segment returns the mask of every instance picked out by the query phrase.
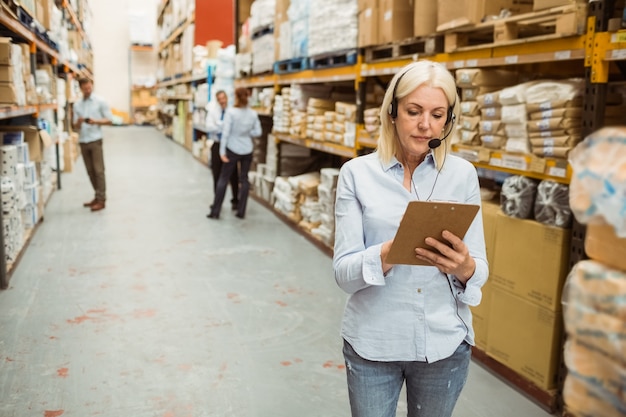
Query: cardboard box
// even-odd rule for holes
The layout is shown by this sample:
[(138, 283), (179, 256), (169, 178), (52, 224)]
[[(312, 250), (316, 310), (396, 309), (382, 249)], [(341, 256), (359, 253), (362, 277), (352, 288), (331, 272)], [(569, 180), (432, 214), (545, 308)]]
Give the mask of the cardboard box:
[(606, 224), (588, 224), (585, 239), (585, 252), (591, 259), (595, 260), (615, 269), (626, 271), (626, 238), (619, 238), (616, 234), (613, 226)]
[(0, 65), (0, 82), (5, 83), (13, 83), (15, 80), (15, 68), (14, 66), (6, 65)]
[(414, 29), (413, 34), (415, 37), (426, 36), (436, 33), (437, 21), (437, 1), (416, 1), (414, 8), (414, 21), (413, 25)]
[(45, 130), (39, 130), (33, 126), (1, 126), (0, 131), (7, 132), (24, 132), (24, 141), (28, 143), (30, 160), (34, 162), (41, 162), (43, 159), (43, 153), (44, 149), (52, 145), (53, 141), (49, 135)]
[(72, 149), (74, 145), (71, 140), (66, 140), (63, 144), (63, 172), (68, 173), (73, 171), (74, 163), (73, 153), (74, 153), (73, 149)]
[(493, 268), (494, 261), (496, 228), (497, 215), (500, 210), (500, 206), (499, 203), (490, 201), (482, 201), (482, 213), (485, 243), (487, 254), (487, 258), (490, 268)]
[(11, 83), (0, 83), (0, 104), (16, 105), (20, 104), (19, 94), (15, 84)]
[(480, 304), (474, 307), (470, 307), (472, 314), (472, 324), (475, 334), (475, 343), (477, 348), (483, 351), (487, 352), (489, 318), (493, 284), (488, 280), (486, 284), (482, 288), (482, 299)]
[[(282, 58), (288, 59), (291, 57), (287, 53), (287, 48), (290, 48), (290, 42), (291, 42), (289, 17), (287, 13), (290, 4), (290, 0), (276, 0), (274, 20), (274, 38), (275, 46), (274, 44), (275, 61), (279, 61), (283, 60)], [(283, 42), (284, 44), (285, 51), (281, 50)]]
[(402, 40), (413, 37), (413, 0), (381, 0), (379, 11), (379, 45)]
[(491, 272), (493, 282), (498, 288), (515, 294), (537, 305), (556, 311), (560, 309), (562, 288), (569, 269), (570, 230), (544, 225), (532, 220), (526, 220), (509, 217), (501, 213), (497, 214), (495, 243), (496, 251)]
[[(10, 38), (6, 37), (0, 37), (0, 65), (9, 65), (13, 64), (15, 59), (16, 59), (15, 54), (17, 53), (17, 49), (14, 48)], [(21, 53), (21, 47), (20, 50)]]
[(577, 3), (575, 0), (534, 0), (533, 5), (533, 9), (534, 11), (538, 10), (542, 10), (554, 7), (564, 6)]
[(361, 47), (376, 45), (379, 43), (379, 0), (359, 0), (358, 21), (358, 46)]
[(498, 15), (503, 8), (509, 9), (512, 13), (517, 14), (531, 11), (533, 4), (533, 0), (437, 0), (437, 32), (445, 31), (461, 27), (480, 23), (485, 16), (492, 15)]
[(543, 389), (548, 390), (555, 388), (557, 383), (557, 373), (562, 347), (562, 312), (549, 310), (507, 292), (494, 287), (492, 293), (487, 334), (487, 354), (498, 361)]

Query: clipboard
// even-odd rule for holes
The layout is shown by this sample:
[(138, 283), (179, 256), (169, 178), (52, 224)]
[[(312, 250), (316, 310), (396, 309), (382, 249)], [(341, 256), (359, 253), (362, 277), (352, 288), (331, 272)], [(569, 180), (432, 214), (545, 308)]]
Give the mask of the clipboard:
[(421, 201), (411, 201), (408, 205), (392, 243), (386, 262), (392, 264), (419, 265), (431, 265), (415, 256), (415, 248), (419, 247), (434, 250), (434, 248), (423, 242), (428, 237), (432, 237), (446, 243), (441, 237), (443, 230), (448, 230), (460, 238), (463, 239), (470, 226), (479, 210), (480, 206), (471, 204), (443, 202)]

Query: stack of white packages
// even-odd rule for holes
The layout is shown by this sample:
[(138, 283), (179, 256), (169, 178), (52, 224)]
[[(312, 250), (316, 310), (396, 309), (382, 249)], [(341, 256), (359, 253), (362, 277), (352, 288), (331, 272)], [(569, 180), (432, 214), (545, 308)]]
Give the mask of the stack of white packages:
[(315, 7), (312, 7), (309, 14), (309, 36), (308, 51), (310, 57), (328, 52), (339, 51), (347, 49), (352, 49), (357, 47), (358, 32), (358, 4), (357, 0), (320, 0), (315, 3)]
[(267, 33), (252, 39), (252, 74), (259, 74), (268, 72), (273, 70), (274, 58), (274, 51), (275, 45), (273, 33)]
[(549, 81), (551, 80), (539, 81), (526, 90), (526, 106), (529, 118), (528, 129), (532, 153), (539, 156), (565, 158), (570, 150), (581, 140), (582, 120), (582, 95), (584, 84), (583, 79), (569, 79), (571, 80)]
[[(333, 101), (329, 100), (313, 98), (309, 98), (307, 106), (307, 129), (306, 136), (319, 141), (325, 140), (325, 133), (327, 129), (327, 121), (326, 112), (331, 112), (335, 109), (335, 104)], [(332, 120), (330, 123), (332, 127)]]
[(308, 117), (306, 112), (295, 109), (292, 109), (289, 124), (290, 124), (289, 131), (290, 135), (297, 138), (306, 138), (307, 130), (307, 119)]
[(376, 107), (372, 108), (364, 110), (364, 124), (365, 130), (369, 133), (372, 138), (377, 138), (379, 134), (381, 124), (380, 119), (380, 107)]
[(335, 168), (323, 168), (320, 173), (320, 183), (317, 190), (318, 196), (318, 200), (321, 210), (320, 219), (321, 223), (318, 227), (313, 229), (311, 233), (321, 239), (327, 246), (334, 246), (335, 216), (335, 208), (336, 190), (339, 173), (339, 170)]
[(252, 53), (237, 53), (235, 63), (235, 69), (237, 77), (244, 77), (252, 75)]
[(291, 89), (288, 87), (283, 87), (281, 90), (281, 94), (274, 97), (273, 112), (273, 131), (276, 133), (289, 133), (290, 129), (291, 104), (290, 97), (290, 93)]
[(528, 133), (528, 118), (526, 108), (526, 93), (528, 88), (536, 84), (536, 82), (532, 81), (503, 89), (499, 93), (499, 101), (501, 105), (501, 119), (506, 137), (506, 140), (501, 147), (508, 152), (529, 154), (530, 152), (530, 145)]
[(236, 53), (234, 45), (230, 45), (225, 48), (220, 48), (217, 53), (217, 58), (215, 62), (213, 85), (210, 87), (212, 92), (210, 100), (213, 100), (216, 92), (221, 90), (225, 92), (229, 99), (229, 103), (234, 103), (234, 80), (236, 76), (235, 61), (235, 57)]
[(335, 102), (335, 108), (333, 125), (335, 134), (334, 135), (334, 141), (342, 144), (348, 147), (354, 147), (356, 143), (356, 105), (351, 103), (341, 102)]
[[(500, 104), (493, 96), (489, 96), (486, 102), (479, 103), (478, 98), (483, 98), (486, 94), (496, 91), (499, 87), (478, 86), (461, 88), (461, 103), (469, 102), (470, 103), (478, 103), (477, 107), (480, 113), (472, 116), (465, 114), (460, 117), (457, 127), (459, 134), (459, 139), (460, 143), (468, 145), (480, 145), (480, 134), (481, 120), (497, 122), (500, 118)], [(476, 113), (469, 109), (468, 114)], [(491, 126), (486, 125), (487, 129)]]
[(283, 52), (281, 44), (281, 59), (303, 58), (308, 56), (309, 32), (309, 13), (311, 0), (291, 0), (287, 13), (289, 21), (288, 20), (289, 30), (281, 26), (281, 35), (287, 32), (290, 39), (289, 44), (289, 50)]
[(320, 174), (316, 172), (312, 172), (290, 177), (276, 177), (272, 193), (274, 198), (274, 208), (287, 216), (293, 221), (298, 222), (303, 218), (300, 211), (300, 206), (304, 199), (304, 195), (311, 195), (319, 183), (320, 179)]
[(253, 36), (258, 31), (273, 25), (275, 18), (276, 0), (254, 0), (250, 7), (250, 31)]
[[(496, 96), (490, 95), (494, 91), (517, 82), (519, 75), (515, 72), (504, 70), (482, 69), (469, 68), (456, 70), (457, 85), (462, 89), (462, 96), (469, 100), (461, 101), (461, 116), (459, 122), (459, 135), (461, 143), (471, 145), (482, 144), (487, 147), (498, 149), (504, 142), (504, 136), (499, 118), (500, 114), (499, 110), (500, 104)], [(483, 105), (492, 109), (489, 113), (485, 112), (487, 124), (480, 124), (483, 119), (481, 112)]]
[(5, 257), (6, 261), (11, 262), (15, 261), (24, 241), (24, 230), (22, 222), (22, 218), (18, 206), (16, 189), (15, 184), (11, 178), (3, 175), (0, 179), (0, 185), (2, 196), (3, 226)]
[(318, 188), (320, 184), (320, 174), (316, 172), (295, 177), (291, 177), (291, 180), (297, 179), (297, 184), (300, 195), (299, 200), (299, 209), (301, 217), (299, 224), (300, 227), (310, 232), (321, 224), (322, 207), (318, 199)]
[(252, 73), (257, 74), (264, 73), (272, 70), (274, 61), (275, 53), (274, 51), (275, 45), (273, 30), (268, 29), (274, 25), (276, 4), (275, 0), (256, 0), (251, 4), (250, 13), (250, 30), (252, 37)]

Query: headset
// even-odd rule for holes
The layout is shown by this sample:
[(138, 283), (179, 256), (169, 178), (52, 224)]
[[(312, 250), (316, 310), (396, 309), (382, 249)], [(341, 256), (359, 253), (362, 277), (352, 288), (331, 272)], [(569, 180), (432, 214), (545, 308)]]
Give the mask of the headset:
[[(456, 100), (452, 105), (448, 107), (447, 111), (446, 120), (444, 126), (446, 126), (450, 124), (450, 128), (447, 134), (441, 139), (435, 138), (430, 140), (428, 144), (429, 148), (434, 149), (440, 146), (442, 141), (446, 139), (451, 133), (453, 129), (452, 128), (456, 120), (456, 116), (454, 113), (454, 108)], [(399, 76), (394, 86), (392, 94), (392, 98), (390, 106), (389, 105), (388, 113), (392, 119), (396, 119), (398, 115), (398, 100), (396, 96), (397, 88), (401, 80), (405, 74), (409, 72), (413, 68), (409, 68)]]

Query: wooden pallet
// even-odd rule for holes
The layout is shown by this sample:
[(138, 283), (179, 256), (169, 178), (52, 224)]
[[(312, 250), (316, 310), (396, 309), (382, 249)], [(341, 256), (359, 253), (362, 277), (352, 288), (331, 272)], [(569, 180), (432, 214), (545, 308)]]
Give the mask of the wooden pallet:
[(18, 19), (17, 14), (17, 5), (12, 1), (14, 0), (0, 0), (0, 4), (2, 7), (3, 11), (8, 13), (9, 14), (16, 20)]
[(358, 54), (356, 49), (347, 49), (349, 50), (336, 51), (317, 55), (309, 57), (309, 68), (314, 69), (321, 69), (341, 66), (352, 65), (356, 64)]
[(444, 32), (444, 53), (463, 51), (481, 48), (514, 44), (558, 38), (583, 34), (585, 30), (586, 18), (586, 5), (580, 3), (533, 12), (516, 15), (508, 18), (491, 21), (469, 26), (460, 27)]
[(366, 63), (382, 62), (390, 60), (395, 60), (405, 58), (410, 58), (416, 55), (433, 55), (443, 51), (443, 35), (435, 35), (435, 36), (416, 38), (410, 38), (403, 41), (382, 45), (378, 45), (365, 48), (365, 57), (364, 59)]
[(274, 73), (279, 74), (283, 74), (296, 72), (301, 71), (308, 69), (309, 58), (295, 58), (287, 60), (278, 61), (274, 63), (273, 69)]

